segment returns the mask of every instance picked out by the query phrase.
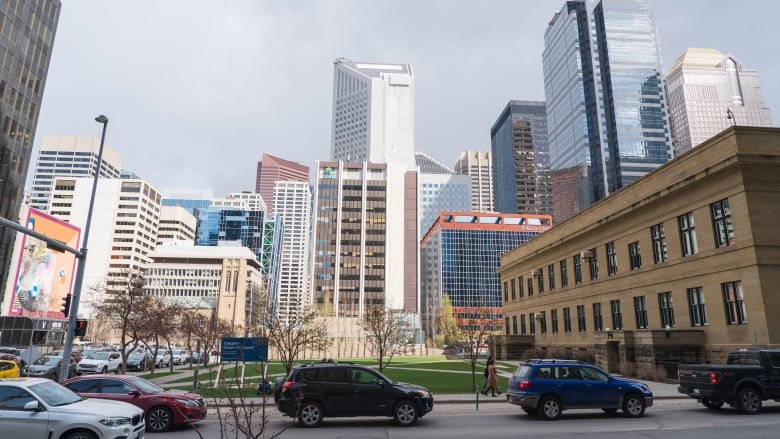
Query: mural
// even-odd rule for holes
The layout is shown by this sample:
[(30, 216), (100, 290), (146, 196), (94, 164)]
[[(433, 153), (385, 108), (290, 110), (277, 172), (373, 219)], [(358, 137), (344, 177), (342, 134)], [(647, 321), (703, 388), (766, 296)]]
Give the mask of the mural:
[[(9, 315), (14, 316), (24, 316), (36, 318), (65, 318), (61, 310), (63, 299), (70, 292), (74, 275), (76, 259), (74, 254), (50, 249), (46, 243), (28, 235), (20, 235), (16, 239), (21, 241), (21, 249)], [(72, 248), (77, 248), (81, 229), (30, 207), (27, 216), (27, 226), (37, 232), (64, 243)]]

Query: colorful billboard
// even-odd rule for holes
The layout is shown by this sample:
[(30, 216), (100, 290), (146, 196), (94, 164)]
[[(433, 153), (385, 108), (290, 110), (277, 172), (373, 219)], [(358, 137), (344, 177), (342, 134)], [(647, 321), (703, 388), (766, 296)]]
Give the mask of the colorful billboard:
[[(63, 298), (71, 291), (76, 264), (76, 258), (74, 254), (50, 249), (45, 242), (28, 235), (19, 234), (16, 241), (21, 241), (21, 249), (16, 272), (14, 287), (11, 293), (11, 302), (8, 316), (24, 316), (36, 318), (64, 318), (62, 311)], [(35, 209), (28, 208), (26, 223), (29, 228), (48, 237), (59, 241), (74, 249), (78, 248), (81, 229)]]

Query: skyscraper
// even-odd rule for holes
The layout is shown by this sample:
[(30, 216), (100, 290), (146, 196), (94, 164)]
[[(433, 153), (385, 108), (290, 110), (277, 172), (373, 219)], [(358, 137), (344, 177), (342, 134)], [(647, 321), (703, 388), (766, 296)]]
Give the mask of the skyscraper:
[(566, 2), (548, 23), (543, 54), (543, 65), (553, 191), (554, 217), (558, 223), (658, 167), (673, 157), (661, 73), (660, 47), (649, 0), (572, 0)]
[(430, 156), (419, 151), (415, 153), (417, 164), (419, 212), (418, 229), (418, 236), (420, 240), (439, 216), (442, 211), (467, 211), (471, 209), (471, 176), (458, 174), (454, 170)]
[[(35, 133), (61, 7), (61, 0), (37, 0), (22, 2), (0, 1), (0, 34), (0, 216), (13, 220), (17, 218), (22, 200)], [(13, 242), (16, 232), (6, 227), (0, 229), (0, 278), (5, 280), (8, 273)]]
[[(31, 207), (43, 211), (48, 210), (54, 180), (58, 177), (93, 177), (98, 171), (98, 157), (100, 146), (100, 139), (93, 137), (63, 136), (44, 136), (39, 149), (38, 156), (34, 171), (30, 201)], [(99, 173), (101, 178), (119, 178), (121, 174), (122, 158), (108, 146), (104, 147)]]
[(491, 143), (494, 201), (494, 211), (505, 213), (541, 214), (552, 215), (552, 193), (550, 177), (546, 107), (544, 102), (512, 100), (508, 103), (491, 129)]
[(414, 77), (411, 66), (407, 64), (391, 64), (357, 63), (344, 58), (337, 58), (334, 63), (334, 73), (331, 159), (337, 161), (383, 163), (406, 163), (408, 170), (415, 170), (414, 147)]
[(470, 176), (472, 185), (471, 194), (472, 199), (471, 206), (472, 211), (479, 212), (494, 212), (493, 175), (491, 153), (483, 151), (469, 151), (461, 152), (454, 167), (456, 173)]
[(726, 55), (715, 49), (701, 48), (688, 48), (681, 54), (667, 74), (666, 78), (669, 103), (669, 110), (675, 153), (680, 154), (696, 146), (732, 125), (755, 126), (772, 126), (770, 110), (766, 107), (756, 71), (744, 67), (737, 59), (730, 55)]
[(257, 168), (255, 192), (260, 194), (267, 205), (269, 215), (273, 215), (273, 210), (274, 188), (277, 181), (292, 181), (309, 182), (309, 167), (301, 164), (263, 153), (262, 160), (257, 163)]

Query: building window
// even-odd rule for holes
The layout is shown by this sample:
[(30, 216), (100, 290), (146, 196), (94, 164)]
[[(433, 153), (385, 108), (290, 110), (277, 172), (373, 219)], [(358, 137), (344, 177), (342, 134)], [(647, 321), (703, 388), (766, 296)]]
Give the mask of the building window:
[(543, 271), (540, 269), (538, 272), (537, 280), (538, 284), (538, 293), (541, 294), (544, 292), (544, 278)]
[(513, 334), (516, 335), (517, 335), (518, 331), (518, 325), (517, 316), (515, 315), (516, 316), (512, 316), (512, 324)]
[(547, 329), (546, 312), (542, 311), (536, 315), (541, 316), (539, 320), (540, 327), (540, 331), (543, 335), (547, 333)]
[(508, 302), (508, 282), (503, 282), (504, 303)]
[(692, 327), (701, 326), (707, 326), (707, 318), (705, 300), (702, 287), (696, 287), (687, 289), (689, 307), (691, 323)]
[(713, 223), (716, 247), (728, 246), (734, 243), (734, 232), (728, 200), (729, 199), (725, 199), (712, 204), (711, 207), (712, 219)]
[(744, 299), (743, 292), (740, 281), (721, 284), (724, 298), (724, 302), (726, 310), (727, 325), (737, 325), (747, 323), (746, 312), (744, 304)]
[(603, 320), (602, 316), (601, 303), (594, 303), (592, 307), (593, 307), (594, 329), (596, 331), (603, 331)]
[(663, 224), (658, 224), (651, 227), (651, 236), (653, 244), (653, 250), (654, 262), (657, 264), (663, 262), (667, 260), (667, 250), (665, 238), (665, 233)]
[(526, 315), (524, 314), (523, 313), (520, 317), (520, 334), (522, 335), (526, 335), (527, 331), (526, 324)]
[(558, 325), (558, 316), (557, 311), (558, 310), (554, 309), (550, 311), (551, 323), (551, 327), (552, 333), (557, 333), (559, 332)]
[(522, 298), (523, 298), (525, 294), (524, 291), (524, 285), (523, 278), (521, 275), (518, 279), (519, 297)]
[(554, 264), (549, 264), (548, 267), (548, 275), (549, 289), (550, 291), (554, 291), (556, 287), (555, 281)]
[(511, 297), (512, 301), (515, 301), (516, 299), (516, 281), (513, 277), (513, 279), (511, 279)]
[(636, 320), (636, 325), (637, 329), (646, 329), (648, 326), (648, 321), (646, 305), (645, 296), (638, 296), (633, 298), (634, 304)]
[(530, 315), (529, 313), (529, 334), (533, 335), (534, 333), (535, 335), (535, 316), (532, 312)]
[(629, 243), (628, 248), (630, 259), (630, 269), (633, 270), (641, 268), (641, 257), (639, 241), (634, 241), (636, 242)]
[(583, 305), (578, 305), (577, 307), (578, 327), (578, 331), (581, 332), (585, 332), (586, 330), (586, 325), (585, 306)]
[(599, 275), (599, 268), (598, 263), (597, 252), (595, 248), (591, 249), (592, 255), (589, 259), (590, 280), (594, 280), (598, 279)]
[(510, 335), (509, 318), (510, 317), (505, 317), (505, 333), (506, 335)]
[(576, 255), (573, 257), (574, 273), (575, 281), (575, 285), (583, 283), (582, 282), (582, 276), (581, 259), (580, 255)]
[(567, 288), (568, 286), (568, 282), (567, 261), (565, 260), (561, 260), (560, 263), (560, 267), (561, 287), (563, 288)]
[(661, 328), (671, 328), (675, 326), (674, 314), (673, 309), (672, 292), (664, 292), (658, 294), (659, 300), (659, 306), (661, 321)]
[(528, 295), (529, 297), (533, 296), (534, 292), (533, 291), (533, 281), (532, 277), (528, 279), (527, 280), (527, 285)]
[(617, 258), (614, 241), (605, 244), (605, 249), (607, 257), (608, 275), (611, 276), (617, 274)]
[(612, 318), (613, 330), (623, 330), (623, 325), (621, 308), (619, 299), (610, 301)]
[(568, 307), (563, 307), (563, 311), (564, 333), (571, 333), (572, 331), (571, 319), (570, 308)]
[(680, 233), (682, 256), (689, 256), (697, 253), (698, 251), (695, 228), (693, 213), (690, 212), (678, 217), (678, 221)]

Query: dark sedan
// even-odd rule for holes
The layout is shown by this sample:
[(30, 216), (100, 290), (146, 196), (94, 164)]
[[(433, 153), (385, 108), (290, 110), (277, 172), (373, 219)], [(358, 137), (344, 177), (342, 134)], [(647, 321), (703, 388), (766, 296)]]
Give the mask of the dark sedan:
[(133, 352), (128, 355), (126, 366), (126, 371), (140, 371), (142, 372), (151, 368), (153, 360), (150, 354), (143, 352)]
[(145, 379), (130, 375), (86, 375), (66, 380), (63, 385), (84, 397), (116, 400), (131, 403), (143, 409), (145, 414), (147, 430), (154, 432), (168, 431), (173, 425), (194, 423), (205, 418), (207, 414), (207, 406), (201, 395), (180, 390), (166, 390)]
[[(58, 381), (62, 362), (62, 356), (52, 356), (44, 355), (37, 359), (30, 366), (25, 366), (22, 375), (24, 376), (43, 377)], [(71, 357), (68, 373), (69, 378), (77, 375), (76, 371), (77, 363)]]

